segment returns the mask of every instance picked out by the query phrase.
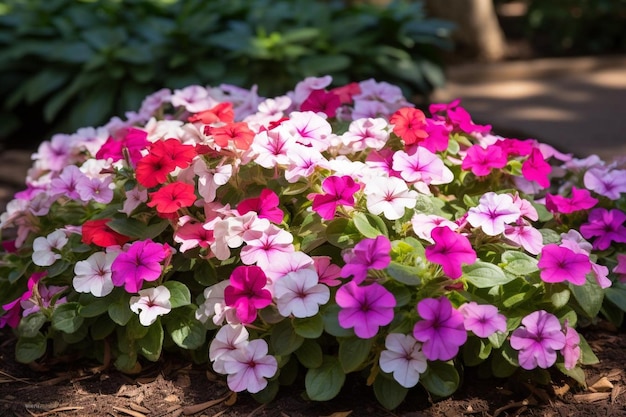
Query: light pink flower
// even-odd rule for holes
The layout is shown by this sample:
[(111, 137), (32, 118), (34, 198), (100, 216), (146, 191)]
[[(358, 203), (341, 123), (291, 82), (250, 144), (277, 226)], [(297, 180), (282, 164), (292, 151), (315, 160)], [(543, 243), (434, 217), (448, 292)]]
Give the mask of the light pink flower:
[(581, 356), (580, 337), (577, 331), (573, 328), (566, 322), (564, 328), (565, 326), (565, 345), (562, 349), (561, 352), (564, 358), (564, 365), (566, 369), (573, 369), (576, 365)]
[(290, 272), (276, 281), (274, 285), (274, 296), (276, 300), (277, 307), (281, 315), (285, 317), (293, 316), (299, 318), (311, 317), (316, 315), (319, 311), (319, 306), (327, 303), (330, 298), (330, 292), (327, 286), (320, 284), (317, 273), (309, 269), (301, 269), (297, 271)]
[(33, 242), (33, 250), (32, 259), (34, 264), (40, 266), (52, 266), (56, 261), (62, 257), (58, 251), (61, 251), (68, 242), (68, 238), (65, 232), (61, 230), (57, 230), (44, 237), (37, 237)]
[(269, 226), (260, 237), (247, 241), (247, 243), (241, 250), (240, 254), (241, 260), (244, 264), (249, 265), (256, 264), (262, 268), (269, 268), (273, 261), (279, 257), (295, 252), (293, 244), (293, 236), (288, 232), (273, 225)]
[(267, 385), (267, 379), (275, 375), (278, 368), (277, 360), (274, 356), (268, 355), (268, 344), (262, 339), (254, 339), (229, 354), (230, 358), (224, 364), (224, 370), (228, 374), (227, 383), (230, 389), (235, 392), (240, 392), (246, 390), (251, 393), (257, 393), (264, 389)]
[(462, 314), (464, 318), (464, 325), (465, 329), (472, 332), (479, 337), (484, 338), (488, 337), (497, 331), (502, 332), (506, 332), (506, 317), (498, 312), (497, 307), (487, 304), (479, 304), (473, 301), (461, 305), (458, 309)]
[(137, 291), (140, 295), (131, 297), (129, 301), (131, 311), (139, 315), (140, 323), (144, 326), (149, 326), (156, 321), (157, 317), (168, 313), (171, 311), (170, 292), (166, 286), (158, 286)]
[(291, 112), (289, 120), (285, 121), (281, 126), (285, 129), (285, 133), (293, 137), (295, 141), (306, 146), (309, 146), (321, 152), (326, 150), (330, 144), (328, 139), (332, 132), (332, 128), (328, 121), (319, 115), (313, 112)]
[(586, 188), (612, 200), (616, 200), (619, 199), (622, 193), (626, 193), (626, 170), (620, 170), (610, 169), (602, 167), (589, 169), (585, 174), (583, 180)]
[(290, 161), (288, 154), (290, 147), (293, 147), (295, 143), (294, 137), (286, 133), (283, 128), (279, 126), (277, 128), (260, 132), (256, 135), (254, 141), (251, 146), (252, 151), (256, 154), (255, 161), (257, 164), (265, 168), (273, 168), (279, 165), (288, 165)]
[(421, 343), (417, 342), (411, 335), (407, 335), (396, 333), (391, 333), (386, 336), (385, 343), (385, 349), (380, 353), (379, 363), (381, 370), (388, 373), (392, 373), (395, 380), (402, 386), (406, 388), (410, 388), (416, 385), (419, 381), (420, 375), (426, 371), (427, 367), (427, 358), (421, 350)]
[(511, 241), (522, 247), (531, 254), (536, 255), (540, 253), (543, 246), (543, 237), (540, 231), (530, 225), (523, 222), (519, 222), (515, 225), (505, 225), (504, 236)]
[(358, 152), (367, 149), (372, 149), (379, 150), (384, 147), (389, 137), (388, 122), (382, 118), (362, 118), (351, 122), (347, 131), (341, 136), (343, 144), (354, 152)]
[(565, 347), (566, 341), (566, 336), (561, 330), (561, 326), (557, 317), (543, 310), (532, 312), (522, 319), (522, 326), (515, 330), (512, 334), (510, 340), (513, 349), (519, 350), (518, 360), (520, 365), (523, 369), (530, 370), (539, 367), (543, 369), (547, 369), (555, 363), (557, 358), (556, 350), (557, 351)]
[(72, 282), (74, 288), (77, 292), (84, 293), (90, 293), (97, 297), (103, 297), (111, 293), (114, 287), (111, 277), (112, 273), (111, 266), (117, 254), (113, 252), (106, 253), (104, 252), (96, 252), (91, 255), (85, 260), (77, 262), (74, 267), (74, 272), (75, 276)]
[(432, 184), (435, 185), (450, 183), (454, 177), (450, 169), (446, 167), (441, 158), (429, 150), (420, 146), (416, 146), (411, 154), (405, 152), (400, 150), (394, 153), (393, 158), (393, 169), (399, 173), (405, 181), (410, 183), (423, 182), (428, 185)]
[(509, 194), (497, 194), (493, 192), (487, 192), (480, 198), (478, 206), (469, 209), (467, 217), (467, 221), (474, 227), (480, 227), (484, 233), (491, 236), (495, 236), (504, 232), (506, 224), (515, 222), (520, 216), (521, 212), (518, 206), (514, 204), (513, 199)]
[(211, 342), (209, 349), (209, 358), (213, 363), (213, 370), (221, 374), (225, 374), (227, 373), (223, 365), (229, 360), (231, 360), (231, 354), (235, 351), (242, 348), (248, 344), (249, 334), (245, 326), (238, 324), (233, 325), (227, 324), (220, 328)]
[(417, 191), (409, 190), (405, 182), (398, 178), (394, 177), (387, 178), (383, 177), (376, 177), (366, 184), (364, 191), (367, 199), (366, 203), (368, 211), (376, 216), (382, 214), (389, 220), (395, 220), (401, 218), (404, 214), (406, 208), (413, 208), (417, 201)]
[(432, 230), (436, 227), (441, 226), (445, 226), (455, 231), (458, 227), (457, 224), (443, 217), (431, 214), (416, 213), (411, 219), (411, 223), (415, 234), (421, 239), (425, 240), (433, 244), (434, 242), (431, 237)]

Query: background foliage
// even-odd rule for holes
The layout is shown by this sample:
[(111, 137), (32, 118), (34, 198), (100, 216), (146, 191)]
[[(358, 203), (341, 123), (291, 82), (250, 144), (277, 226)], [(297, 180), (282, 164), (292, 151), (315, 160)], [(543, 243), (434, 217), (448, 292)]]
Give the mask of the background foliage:
[[(426, 17), (421, 2), (395, 1), (384, 7), (334, 0), (322, 2), (310, 0), (183, 0), (179, 1), (107, 0), (86, 1), (62, 0), (8, 0), (0, 4), (0, 137), (5, 138), (18, 131), (20, 139), (35, 136), (34, 141), (53, 132), (71, 132), (82, 126), (97, 126), (106, 122), (110, 117), (138, 107), (140, 100), (148, 94), (164, 87), (179, 88), (192, 84), (213, 85), (228, 83), (245, 87), (258, 82), (260, 95), (270, 95), (287, 90), (303, 77), (330, 73), (337, 84), (373, 78), (400, 86), (406, 95), (426, 94), (444, 81), (442, 68), (437, 58), (438, 49), (449, 47), (450, 23)], [(24, 146), (26, 143), (12, 143), (5, 146)]]

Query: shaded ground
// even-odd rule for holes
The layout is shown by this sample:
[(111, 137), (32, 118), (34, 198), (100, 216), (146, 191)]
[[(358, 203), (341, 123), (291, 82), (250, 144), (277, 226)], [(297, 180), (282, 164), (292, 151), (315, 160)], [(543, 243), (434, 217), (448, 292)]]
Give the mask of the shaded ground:
[(282, 387), (279, 395), (273, 402), (263, 405), (256, 402), (247, 394), (234, 395), (229, 392), (222, 378), (214, 376), (206, 367), (177, 362), (175, 358), (165, 358), (161, 363), (148, 364), (140, 375), (128, 376), (110, 369), (98, 369), (98, 364), (73, 361), (48, 366), (45, 362), (37, 365), (39, 369), (16, 363), (13, 359), (13, 338), (4, 331), (0, 331), (0, 338), (5, 341), (0, 347), (0, 416), (60, 416), (126, 416), (139, 417), (200, 416), (223, 416), (227, 417), (254, 416), (304, 417), (323, 416), (371, 416), (436, 417), (473, 416), (481, 417), (526, 416), (561, 417), (572, 416), (626, 416), (626, 374), (623, 361), (626, 350), (626, 333), (603, 327), (581, 329), (601, 361), (598, 365), (585, 367), (589, 387), (584, 389), (571, 380), (555, 374), (553, 384), (546, 386), (533, 386), (521, 378), (497, 379), (479, 379), (474, 369), (466, 370), (464, 384), (452, 398), (433, 402), (421, 388), (412, 389), (407, 400), (399, 409), (392, 412), (385, 410), (376, 403), (373, 393), (358, 376), (349, 376), (342, 392), (335, 400), (325, 403), (310, 402), (302, 398), (303, 385), (301, 381), (289, 387)]

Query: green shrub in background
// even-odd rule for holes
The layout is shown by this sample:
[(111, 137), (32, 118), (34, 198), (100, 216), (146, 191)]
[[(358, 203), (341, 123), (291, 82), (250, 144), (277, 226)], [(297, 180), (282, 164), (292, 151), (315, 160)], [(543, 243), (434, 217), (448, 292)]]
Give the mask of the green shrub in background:
[(288, 0), (164, 0), (86, 1), (64, 0), (11, 0), (1, 2), (0, 29), (0, 137), (5, 138), (28, 127), (43, 136), (55, 132), (73, 131), (82, 126), (99, 126), (112, 116), (137, 107), (144, 96), (163, 87), (178, 88), (192, 84), (215, 85), (230, 83), (245, 87), (258, 82), (261, 95), (271, 95), (284, 91), (306, 76), (332, 75), (337, 84), (373, 78), (399, 85), (407, 96), (426, 95), (445, 80), (438, 58), (439, 49), (451, 46), (449, 35), (452, 25), (447, 22), (426, 17), (421, 2), (395, 1), (384, 7), (340, 1)]
[(529, 0), (526, 21), (528, 33), (534, 43), (546, 53), (558, 55), (613, 53), (626, 53), (626, 0), (561, 0), (557, 1), (535, 0)]

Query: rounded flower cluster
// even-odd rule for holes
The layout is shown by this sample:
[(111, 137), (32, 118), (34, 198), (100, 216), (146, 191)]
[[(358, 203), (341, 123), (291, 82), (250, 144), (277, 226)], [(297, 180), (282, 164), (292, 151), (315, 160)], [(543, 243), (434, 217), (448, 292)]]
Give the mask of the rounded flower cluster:
[(579, 160), (538, 141), (499, 137), (487, 126), (474, 123), (459, 101), (429, 106), (428, 115), (405, 100), (399, 87), (372, 80), (331, 88), (332, 78), (307, 78), (285, 95), (266, 99), (249, 90), (228, 85), (160, 91), (146, 98), (139, 111), (112, 120), (105, 126), (56, 135), (39, 146), (24, 189), (15, 196), (0, 219), (5, 241), (0, 267), (0, 327), (15, 328), (17, 359), (25, 363), (40, 360), (52, 342), (56, 354), (71, 351), (106, 362), (109, 351), (116, 369), (137, 373), (143, 361), (156, 361), (164, 352), (182, 350), (224, 376), (230, 390), (257, 393), (260, 400), (270, 400), (280, 384), (290, 384), (304, 371), (307, 397), (320, 402), (336, 396), (349, 372), (361, 372), (383, 406), (394, 409), (417, 383), (439, 398), (455, 392), (464, 366), (482, 366), (500, 377), (553, 366), (584, 384), (581, 366), (597, 360), (576, 327), (602, 314), (618, 323), (623, 317), (626, 292), (626, 170), (620, 162), (607, 163), (594, 156)]

